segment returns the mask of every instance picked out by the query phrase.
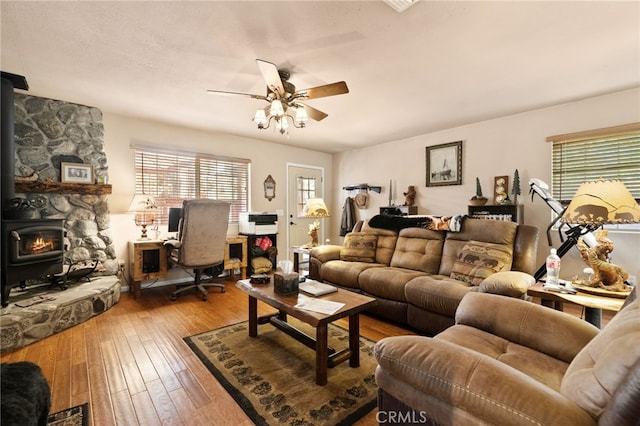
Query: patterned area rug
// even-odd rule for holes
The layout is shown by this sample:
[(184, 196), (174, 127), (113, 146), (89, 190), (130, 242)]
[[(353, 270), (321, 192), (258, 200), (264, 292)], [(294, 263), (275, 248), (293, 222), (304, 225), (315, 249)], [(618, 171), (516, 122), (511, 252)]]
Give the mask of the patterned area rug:
[(49, 415), (47, 422), (49, 426), (89, 426), (88, 415), (88, 403), (84, 404), (80, 405)]
[[(374, 377), (376, 363), (372, 350), (374, 342), (364, 338), (360, 338), (360, 367), (352, 369), (346, 361), (328, 370), (328, 385), (322, 386), (315, 385), (315, 352), (269, 324), (259, 326), (257, 338), (248, 337), (248, 322), (244, 322), (185, 338), (186, 342), (253, 421), (256, 425), (350, 425), (376, 407), (377, 388)], [(340, 350), (348, 346), (348, 331), (330, 323), (328, 330), (330, 347)], [(310, 336), (315, 336), (314, 329), (290, 317), (290, 323)]]

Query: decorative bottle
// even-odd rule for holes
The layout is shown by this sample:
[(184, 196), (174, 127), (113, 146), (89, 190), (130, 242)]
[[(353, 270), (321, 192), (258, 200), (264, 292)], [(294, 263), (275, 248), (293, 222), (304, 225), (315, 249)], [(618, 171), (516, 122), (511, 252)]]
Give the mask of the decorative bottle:
[(559, 276), (561, 261), (559, 256), (558, 256), (555, 248), (551, 248), (549, 256), (546, 259), (546, 271), (547, 269), (546, 285), (551, 286), (559, 286)]

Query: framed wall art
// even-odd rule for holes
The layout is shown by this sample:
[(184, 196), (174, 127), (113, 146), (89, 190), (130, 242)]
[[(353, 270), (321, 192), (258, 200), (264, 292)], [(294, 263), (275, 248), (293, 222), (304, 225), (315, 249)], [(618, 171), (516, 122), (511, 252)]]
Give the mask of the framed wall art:
[(275, 195), (276, 187), (276, 183), (272, 176), (268, 175), (264, 182), (264, 197), (270, 201), (277, 195)]
[(495, 176), (494, 179), (494, 204), (497, 205), (504, 203), (508, 197), (509, 185), (509, 176)]
[(93, 183), (93, 168), (91, 164), (73, 163), (66, 163), (62, 162), (61, 165), (61, 181), (69, 183), (85, 183), (89, 184)]
[(462, 185), (462, 141), (447, 143), (426, 147), (426, 187), (435, 186), (458, 185)]

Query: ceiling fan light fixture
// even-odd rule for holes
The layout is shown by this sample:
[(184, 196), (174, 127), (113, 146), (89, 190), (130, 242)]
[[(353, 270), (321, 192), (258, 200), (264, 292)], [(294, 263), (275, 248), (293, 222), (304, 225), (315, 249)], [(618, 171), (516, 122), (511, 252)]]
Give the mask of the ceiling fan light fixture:
[(297, 107), (296, 110), (296, 115), (295, 119), (296, 123), (299, 127), (305, 127), (308, 120), (308, 116), (306, 111), (305, 108), (301, 107)]
[(267, 120), (265, 112), (263, 109), (257, 109), (253, 121), (257, 123), (259, 129), (260, 129), (264, 128), (267, 123)]
[(280, 117), (284, 115), (284, 111), (282, 103), (280, 100), (276, 99), (271, 103), (270, 114), (276, 116), (276, 117)]

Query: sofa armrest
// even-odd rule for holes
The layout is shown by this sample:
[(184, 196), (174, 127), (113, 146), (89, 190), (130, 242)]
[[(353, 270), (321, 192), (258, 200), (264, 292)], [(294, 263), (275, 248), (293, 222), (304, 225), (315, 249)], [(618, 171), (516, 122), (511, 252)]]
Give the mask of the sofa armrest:
[(487, 332), (543, 353), (565, 362), (570, 363), (580, 350), (599, 333), (598, 328), (578, 318), (528, 301), (491, 294), (475, 292), (471, 292), (464, 296), (456, 312), (455, 319), (457, 324), (464, 324)]
[[(420, 336), (397, 336), (380, 340), (374, 347), (374, 353), (381, 369), (393, 377), (426, 397), (423, 405), (411, 408), (424, 411), (439, 424), (451, 424), (456, 422), (452, 418), (458, 410), (489, 424), (507, 424), (512, 425), (531, 424), (594, 424), (593, 419), (573, 402), (558, 392), (521, 372), (499, 361), (449, 342)], [(399, 400), (406, 400), (403, 395), (394, 395)], [(394, 388), (390, 383), (389, 390), (393, 396)], [(379, 383), (380, 388), (385, 390), (385, 383)], [(376, 373), (376, 378), (383, 375)]]
[(530, 286), (535, 285), (535, 278), (531, 275), (522, 272), (514, 271), (501, 271), (491, 275), (480, 283), (478, 291), (482, 293), (490, 293), (519, 298), (523, 298)]
[(316, 259), (323, 263), (332, 260), (339, 260), (342, 246), (338, 245), (321, 245), (313, 248), (310, 253), (311, 258)]

